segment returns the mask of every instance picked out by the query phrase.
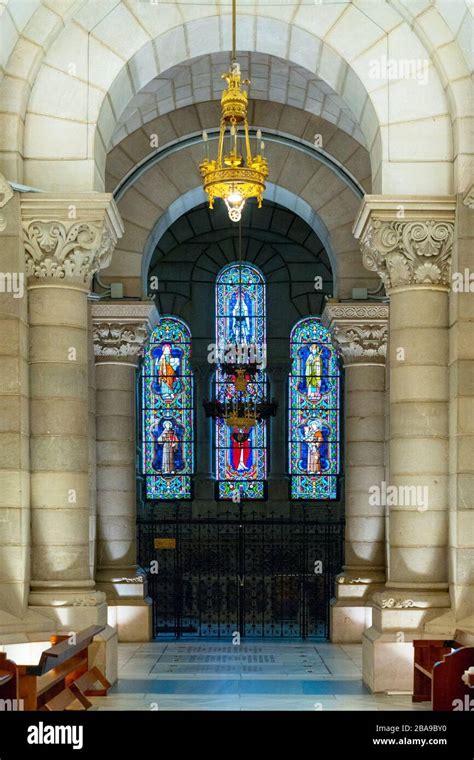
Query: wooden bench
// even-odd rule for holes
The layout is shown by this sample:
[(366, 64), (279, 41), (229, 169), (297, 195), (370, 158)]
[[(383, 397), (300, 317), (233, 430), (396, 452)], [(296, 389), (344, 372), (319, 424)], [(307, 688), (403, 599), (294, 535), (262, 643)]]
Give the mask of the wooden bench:
[(3, 684), (0, 680), (0, 698), (6, 698), (8, 689), (8, 697), (23, 701), (24, 710), (87, 710), (93, 705), (86, 697), (91, 696), (106, 696), (111, 684), (96, 667), (89, 668), (88, 648), (94, 636), (104, 630), (104, 626), (92, 626), (76, 634), (72, 643), (70, 636), (59, 635), (52, 636), (50, 640), (53, 646), (43, 652), (37, 665), (18, 665), (7, 660), (5, 654), (0, 653), (0, 672), (12, 676)]
[(430, 640), (414, 640), (413, 645), (415, 650), (414, 663), (414, 685), (412, 701), (416, 702), (431, 701), (433, 710), (454, 711), (457, 699), (463, 705), (466, 695), (469, 701), (469, 687), (463, 680), (463, 675), (468, 668), (474, 665), (474, 647), (464, 647), (456, 641)]
[[(6, 653), (0, 653), (0, 699), (13, 701), (17, 699), (16, 686), (16, 668), (15, 663), (7, 659)], [(5, 708), (2, 702), (3, 710)]]

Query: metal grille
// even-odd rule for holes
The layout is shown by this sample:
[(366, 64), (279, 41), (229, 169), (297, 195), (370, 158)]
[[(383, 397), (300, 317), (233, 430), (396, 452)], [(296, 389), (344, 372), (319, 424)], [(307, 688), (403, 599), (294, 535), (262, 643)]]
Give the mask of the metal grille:
[[(140, 520), (138, 524), (139, 563), (147, 570), (148, 592), (153, 602), (154, 635), (221, 637), (230, 639), (238, 633), (243, 637), (327, 638), (329, 631), (329, 602), (333, 592), (335, 575), (342, 569), (343, 521), (299, 520), (257, 516), (245, 513), (235, 518), (196, 517), (189, 519), (171, 518), (152, 521)], [(174, 548), (155, 548), (155, 539), (174, 539)]]

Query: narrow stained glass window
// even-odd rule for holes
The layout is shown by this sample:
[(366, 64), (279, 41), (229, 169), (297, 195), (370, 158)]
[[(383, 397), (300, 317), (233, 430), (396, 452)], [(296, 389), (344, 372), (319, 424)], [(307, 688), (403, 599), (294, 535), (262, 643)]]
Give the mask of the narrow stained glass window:
[[(232, 264), (221, 270), (216, 283), (216, 342), (221, 351), (226, 351), (229, 346), (242, 348), (242, 353), (264, 356), (266, 348), (265, 284), (262, 273), (255, 267), (248, 264)], [(245, 431), (230, 427), (221, 419), (216, 419), (216, 472), (218, 484), (218, 498), (235, 500), (236, 495), (248, 499), (264, 499), (264, 482), (267, 474), (266, 451), (266, 422), (262, 421)], [(222, 402), (242, 401), (251, 404), (262, 401), (266, 393), (267, 374), (262, 368), (258, 370), (243, 392), (236, 391), (233, 382), (217, 368), (216, 377), (216, 398)]]
[(290, 348), (292, 361), (289, 385), (289, 464), (291, 479), (291, 497), (295, 499), (316, 500), (333, 500), (338, 498), (338, 477), (340, 470), (340, 373), (338, 359), (329, 331), (323, 326), (318, 318), (310, 317), (299, 321), (291, 331)]
[(143, 471), (145, 478), (146, 498), (153, 500), (191, 499), (191, 477), (194, 465), (193, 448), (193, 378), (190, 366), (191, 346), (191, 334), (186, 324), (179, 319), (172, 317), (163, 317), (150, 335), (145, 356), (142, 379), (143, 438)]

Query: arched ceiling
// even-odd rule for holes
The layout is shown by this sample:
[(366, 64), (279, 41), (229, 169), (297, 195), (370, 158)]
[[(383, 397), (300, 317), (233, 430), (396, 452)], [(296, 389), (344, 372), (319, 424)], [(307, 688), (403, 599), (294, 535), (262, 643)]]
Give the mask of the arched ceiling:
[[(243, 79), (250, 79), (248, 92), (251, 99), (289, 105), (318, 116), (335, 125), (366, 147), (366, 141), (355, 116), (342, 97), (322, 79), (306, 69), (271, 55), (239, 52), (236, 57), (240, 64)], [(153, 79), (133, 97), (119, 119), (110, 144), (111, 148), (134, 131), (159, 116), (195, 103), (220, 99), (225, 84), (220, 75), (229, 68), (229, 55), (224, 52), (199, 57), (173, 67), (160, 76)]]
[[(337, 294), (343, 297), (349, 296), (353, 287), (371, 285), (372, 276), (363, 266), (359, 249), (351, 231), (360, 202), (360, 195), (355, 194), (336, 173), (320, 162), (316, 151), (312, 157), (295, 150), (287, 145), (268, 141), (265, 147), (270, 169), (269, 184), (279, 192), (287, 191), (287, 204), (291, 197), (299, 201), (301, 208), (297, 213), (308, 219), (313, 215), (315, 228), (322, 230), (325, 243), (334, 256)], [(118, 244), (111, 267), (103, 275), (116, 281), (125, 281), (128, 294), (141, 294), (143, 270), (156, 240), (156, 229), (161, 229), (171, 207), (179, 209), (183, 198), (203, 186), (198, 166), (204, 154), (204, 146), (197, 144), (166, 155), (137, 179), (119, 199), (118, 206), (125, 225), (125, 234)], [(368, 153), (353, 137), (327, 121), (296, 108), (257, 100), (250, 103), (250, 118), (254, 124), (277, 127), (276, 131), (311, 143), (315, 133), (322, 134), (324, 148), (354, 176), (367, 193), (371, 191), (370, 163)], [(177, 143), (190, 132), (199, 134), (205, 128), (218, 123), (219, 103), (215, 101), (181, 108), (159, 117), (131, 134), (108, 154), (106, 188), (113, 192), (125, 177), (150, 156), (150, 135), (158, 134), (160, 146)], [(201, 203), (204, 197), (200, 194), (196, 202)], [(273, 190), (267, 197), (275, 198)]]
[[(336, 263), (335, 272), (337, 292), (340, 297), (349, 297), (352, 287), (371, 285), (377, 279), (363, 267), (361, 253), (351, 232), (361, 200), (337, 175), (317, 161), (284, 145), (269, 142), (266, 151), (270, 167), (270, 183), (287, 191), (311, 209), (326, 231)], [(140, 295), (142, 291), (142, 276), (143, 258), (156, 226), (172, 204), (176, 203), (189, 192), (202, 187), (202, 180), (198, 167), (203, 155), (202, 145), (194, 145), (167, 156), (137, 180), (120, 199), (118, 206), (125, 228), (124, 235), (118, 242), (111, 266), (104, 272), (104, 276), (114, 280), (126, 282), (126, 295)], [(347, 139), (366, 155), (366, 151), (346, 134)]]
[[(371, 154), (373, 185), (375, 192), (449, 193), (466, 183), (471, 148), (466, 120), (471, 116), (467, 57), (469, 46), (470, 15), (465, 0), (375, 0), (353, 0), (345, 2), (243, 2), (237, 28), (240, 49), (285, 60), (305, 69), (334, 90), (356, 117)], [(2, 16), (2, 51), (4, 64), (0, 96), (4, 127), (0, 145), (2, 168), (7, 178), (51, 190), (103, 190), (105, 154), (122, 115), (133, 99), (147, 84), (176, 66), (199, 57), (221, 52), (227, 55), (230, 47), (229, 2), (188, 3), (184, 2), (151, 3), (140, 0), (44, 0), (31, 3), (32, 13), (21, 12), (22, 2), (11, 0)], [(407, 56), (428, 62), (429, 87), (421, 88), (417, 81), (371, 76), (371, 62), (386, 55), (402, 61)]]
[[(249, 120), (252, 125), (269, 130), (277, 135), (293, 137), (310, 146), (314, 144), (315, 135), (319, 135), (321, 148), (355, 178), (367, 193), (371, 191), (371, 172), (369, 154), (354, 137), (322, 118), (291, 106), (259, 100), (249, 101)], [(200, 135), (202, 130), (216, 127), (219, 123), (220, 113), (218, 100), (183, 107), (154, 119), (125, 137), (107, 156), (106, 167), (106, 190), (114, 192), (126, 176), (155, 154), (167, 146), (177, 145), (184, 138), (190, 135)], [(270, 165), (270, 182), (275, 180), (274, 168)], [(202, 157), (204, 148), (200, 147), (197, 154)], [(158, 150), (151, 145), (158, 141)], [(266, 150), (272, 150), (269, 142)], [(313, 158), (318, 159), (317, 150)]]

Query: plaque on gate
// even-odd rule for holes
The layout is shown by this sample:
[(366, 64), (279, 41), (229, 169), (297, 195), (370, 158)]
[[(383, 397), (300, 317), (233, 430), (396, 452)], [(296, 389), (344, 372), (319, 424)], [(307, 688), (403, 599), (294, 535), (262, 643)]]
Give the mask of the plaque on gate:
[(154, 538), (154, 549), (176, 549), (176, 538)]

